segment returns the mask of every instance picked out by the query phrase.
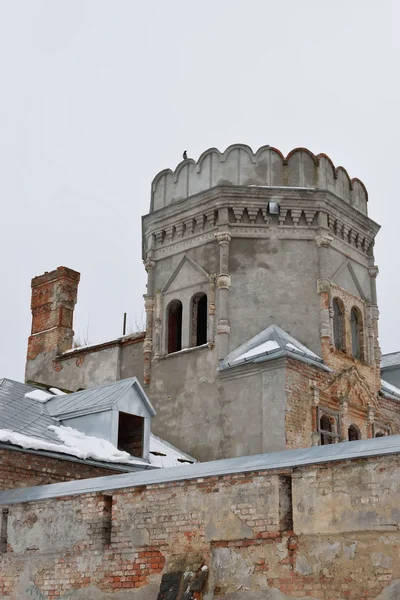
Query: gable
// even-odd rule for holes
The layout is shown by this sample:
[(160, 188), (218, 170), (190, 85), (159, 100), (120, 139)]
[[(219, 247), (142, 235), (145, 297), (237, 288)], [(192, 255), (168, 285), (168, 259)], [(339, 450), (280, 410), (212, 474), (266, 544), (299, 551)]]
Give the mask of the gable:
[(185, 255), (182, 259), (169, 279), (163, 289), (163, 293), (169, 293), (208, 282), (209, 278), (209, 274), (189, 256)]
[(357, 275), (354, 267), (349, 259), (345, 259), (342, 263), (331, 276), (332, 282), (341, 288), (346, 290), (355, 296), (359, 297), (365, 300), (366, 298), (362, 285)]
[(356, 367), (353, 366), (340, 372), (331, 382), (328, 387), (323, 390), (322, 395), (337, 397), (339, 400), (344, 399), (351, 405), (366, 409), (372, 407), (379, 412), (379, 407), (377, 402), (375, 390), (369, 388), (364, 379), (359, 373)]

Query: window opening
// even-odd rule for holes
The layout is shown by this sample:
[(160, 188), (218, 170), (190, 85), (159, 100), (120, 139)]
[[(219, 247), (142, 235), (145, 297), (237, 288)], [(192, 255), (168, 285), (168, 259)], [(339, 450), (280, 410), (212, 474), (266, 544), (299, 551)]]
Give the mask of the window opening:
[(332, 430), (332, 423), (330, 419), (326, 415), (322, 415), (320, 419), (320, 441), (321, 445), (325, 445), (334, 443), (334, 434)]
[(348, 430), (348, 440), (351, 441), (355, 441), (361, 439), (360, 433), (358, 429), (355, 425), (351, 425)]
[(167, 318), (168, 322), (168, 330), (167, 349), (168, 353), (171, 353), (179, 351), (182, 349), (182, 303), (178, 300), (173, 300), (170, 304), (168, 308)]
[(134, 456), (139, 457), (143, 456), (144, 419), (145, 418), (123, 412), (119, 412), (118, 439), (118, 449), (125, 451)]
[(352, 355), (356, 358), (361, 359), (360, 333), (360, 329), (361, 321), (357, 310), (353, 307), (351, 311), (351, 325), (352, 347)]
[(385, 433), (381, 432), (377, 432), (375, 435), (375, 437), (384, 437), (385, 435)]
[(333, 328), (334, 346), (339, 350), (344, 351), (344, 339), (343, 316), (343, 308), (339, 300), (335, 298), (333, 301)]
[(192, 347), (202, 345), (207, 343), (207, 295), (204, 293), (197, 293), (192, 300), (192, 328), (191, 343)]

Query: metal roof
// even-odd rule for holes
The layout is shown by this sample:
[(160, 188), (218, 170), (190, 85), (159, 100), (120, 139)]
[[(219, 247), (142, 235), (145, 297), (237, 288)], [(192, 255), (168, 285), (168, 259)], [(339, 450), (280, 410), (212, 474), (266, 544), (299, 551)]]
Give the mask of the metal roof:
[(234, 458), (185, 466), (88, 479), (35, 487), (0, 491), (0, 505), (6, 505), (30, 502), (60, 497), (105, 491), (109, 492), (125, 488), (230, 474), (298, 467), (329, 462), (356, 459), (384, 455), (400, 453), (400, 435), (394, 435), (322, 446), (316, 446), (303, 449), (291, 450), (245, 457)]
[(257, 363), (282, 357), (291, 357), (324, 369), (330, 371), (329, 367), (323, 364), (323, 359), (313, 352), (277, 325), (273, 324), (231, 352), (221, 363), (219, 369), (224, 370), (228, 369), (248, 363)]
[(381, 369), (383, 369), (393, 367), (400, 366), (400, 351), (396, 352), (393, 352), (388, 354), (382, 355), (381, 360)]
[(58, 439), (54, 433), (47, 428), (52, 425), (59, 425), (58, 421), (49, 414), (45, 405), (37, 401), (25, 398), (25, 394), (38, 388), (5, 378), (0, 381), (0, 428), (6, 429), (29, 436), (55, 443), (59, 443)]
[(115, 404), (126, 392), (132, 386), (136, 387), (143, 401), (153, 416), (155, 415), (155, 411), (135, 376), (129, 379), (125, 379), (100, 387), (92, 388), (69, 394), (54, 397), (47, 402), (46, 406), (50, 414), (62, 420), (67, 416), (71, 417), (85, 414), (85, 415), (103, 411), (110, 410)]

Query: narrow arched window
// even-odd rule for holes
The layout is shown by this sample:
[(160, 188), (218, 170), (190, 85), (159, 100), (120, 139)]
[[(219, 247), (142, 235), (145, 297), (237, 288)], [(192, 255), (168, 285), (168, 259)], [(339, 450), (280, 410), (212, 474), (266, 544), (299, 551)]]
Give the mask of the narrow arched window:
[(333, 330), (334, 346), (339, 350), (344, 351), (344, 312), (342, 303), (336, 298), (333, 301)]
[(192, 300), (192, 309), (191, 332), (191, 344), (193, 347), (202, 345), (207, 343), (207, 295), (204, 293), (197, 293)]
[(350, 425), (349, 429), (348, 430), (348, 440), (351, 441), (355, 441), (361, 439), (360, 433), (358, 429), (355, 425)]
[(321, 445), (332, 444), (334, 441), (332, 429), (332, 423), (330, 419), (326, 415), (322, 415), (320, 419), (320, 441)]
[(167, 347), (168, 353), (176, 352), (182, 349), (182, 303), (178, 300), (174, 300), (168, 305), (167, 314), (167, 324), (168, 330)]
[(351, 311), (351, 316), (350, 320), (351, 324), (352, 353), (353, 357), (360, 359), (361, 357), (361, 317), (358, 310), (353, 307)]

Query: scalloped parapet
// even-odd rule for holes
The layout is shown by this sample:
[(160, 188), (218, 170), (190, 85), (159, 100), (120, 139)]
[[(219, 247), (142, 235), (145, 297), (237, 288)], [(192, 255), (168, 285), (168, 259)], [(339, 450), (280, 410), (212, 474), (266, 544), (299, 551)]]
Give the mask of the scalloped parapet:
[(152, 183), (152, 190), (150, 212), (158, 210), (211, 188), (224, 185), (243, 186), (288, 187), (328, 190), (366, 215), (368, 195), (364, 184), (357, 178), (351, 179), (343, 167), (336, 167), (328, 156), (324, 154), (315, 155), (305, 148), (295, 148), (285, 157), (278, 149), (268, 146), (263, 146), (254, 153), (249, 146), (241, 144), (230, 145), (222, 154), (217, 148), (210, 148), (201, 155), (197, 162), (192, 159), (182, 160), (173, 173), (169, 168), (157, 174)]

